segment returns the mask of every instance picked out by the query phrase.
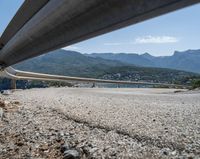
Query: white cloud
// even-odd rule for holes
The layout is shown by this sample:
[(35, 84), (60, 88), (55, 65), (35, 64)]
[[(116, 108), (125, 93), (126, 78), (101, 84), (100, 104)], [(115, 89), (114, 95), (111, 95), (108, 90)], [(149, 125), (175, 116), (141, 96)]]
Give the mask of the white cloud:
[(149, 36), (137, 37), (133, 42), (129, 41), (131, 42), (118, 42), (104, 43), (105, 46), (117, 46), (126, 45), (141, 44), (161, 44), (172, 43), (176, 43), (180, 40), (176, 37), (170, 36), (155, 36), (147, 35)]
[(75, 46), (69, 46), (62, 48), (65, 50), (76, 50), (74, 51), (81, 49), (79, 47)]
[(180, 40), (178, 38), (170, 36), (154, 36), (148, 35), (150, 36), (139, 37), (135, 39), (134, 43), (137, 44), (157, 44), (172, 43), (176, 43)]
[(124, 45), (126, 43), (115, 42), (113, 43), (104, 43), (104, 45), (109, 46), (115, 46)]

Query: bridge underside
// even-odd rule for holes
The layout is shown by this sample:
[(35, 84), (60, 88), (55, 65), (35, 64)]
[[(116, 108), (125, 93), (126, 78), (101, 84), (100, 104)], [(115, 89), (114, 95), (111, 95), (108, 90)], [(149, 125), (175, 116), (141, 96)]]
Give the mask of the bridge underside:
[(59, 0), (61, 1), (53, 0), (26, 0), (6, 29), (0, 40), (0, 64), (2, 68), (4, 68), (30, 58), (46, 53), (50, 51), (82, 41), (108, 32), (155, 17), (196, 3), (199, 3), (199, 0), (122, 0)]

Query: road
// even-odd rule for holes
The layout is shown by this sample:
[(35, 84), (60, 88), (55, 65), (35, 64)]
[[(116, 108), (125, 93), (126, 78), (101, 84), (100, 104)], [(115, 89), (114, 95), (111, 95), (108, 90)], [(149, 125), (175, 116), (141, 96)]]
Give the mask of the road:
[[(189, 91), (175, 92), (178, 90), (172, 89), (165, 89), (125, 88), (46, 88), (44, 89), (19, 90), (6, 97), (1, 97), (5, 100), (12, 101), (16, 100), (20, 102), (24, 109), (28, 109), (33, 112), (37, 109), (44, 113), (43, 110), (48, 110), (60, 117), (69, 121), (84, 125), (90, 128), (100, 130), (104, 132), (104, 137), (110, 132), (111, 132), (126, 138), (128, 143), (135, 143), (135, 146), (127, 148), (128, 154), (138, 156), (135, 158), (143, 158), (148, 156), (150, 158), (162, 158), (186, 156), (193, 157), (200, 157), (200, 92), (196, 91)], [(116, 137), (115, 139), (108, 139), (107, 144), (106, 144), (104, 139), (97, 137), (96, 147), (100, 149), (97, 144), (104, 145), (109, 145), (112, 140), (121, 141), (120, 137)], [(44, 124), (49, 119), (52, 123), (52, 118), (47, 116), (38, 118), (40, 124)], [(123, 150), (121, 149), (114, 144), (114, 146), (119, 152)], [(62, 126), (59, 128), (57, 125), (57, 129), (64, 129)], [(80, 134), (81, 129), (76, 131)], [(138, 151), (138, 145), (140, 145), (140, 150)], [(67, 126), (66, 131), (70, 128)], [(128, 145), (124, 140), (123, 138), (123, 142)]]

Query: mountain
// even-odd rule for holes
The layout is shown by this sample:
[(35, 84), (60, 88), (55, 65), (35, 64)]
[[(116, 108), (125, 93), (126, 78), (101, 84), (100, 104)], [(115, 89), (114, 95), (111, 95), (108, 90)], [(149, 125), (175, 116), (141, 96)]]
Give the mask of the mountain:
[(17, 69), (28, 71), (33, 71), (43, 73), (48, 73), (62, 75), (77, 76), (90, 77), (91, 75), (95, 75), (95, 73), (101, 74), (99, 73), (101, 73), (105, 70), (110, 67), (122, 66), (126, 65), (128, 65), (121, 62), (116, 61), (112, 60), (108, 60), (97, 57), (95, 58), (86, 56), (78, 52), (72, 51), (68, 51), (60, 49), (60, 50), (53, 51), (48, 53), (49, 54), (42, 55), (15, 65), (14, 67)]
[[(47, 54), (25, 61), (14, 66), (17, 69), (36, 72), (53, 74), (73, 76), (84, 77), (89, 77), (106, 79), (125, 80), (131, 80), (157, 82), (173, 83), (178, 82), (185, 80), (184, 83), (186, 83), (188, 78), (188, 81), (192, 76), (196, 76), (196, 74), (183, 71), (171, 70), (173, 69), (156, 68), (140, 67), (120, 61), (119, 62), (120, 58), (111, 58), (116, 55), (110, 54), (110, 58), (105, 59), (100, 57), (93, 57), (87, 56), (78, 52), (72, 51), (61, 50), (57, 50)], [(145, 62), (152, 63), (147, 57), (151, 55), (145, 54), (143, 58)], [(128, 54), (127, 56), (132, 58), (137, 57), (141, 57), (138, 55), (134, 55)], [(121, 54), (120, 57), (124, 57), (122, 58), (128, 60), (124, 54)]]
[[(99, 57), (104, 59), (115, 60), (120, 61), (124, 63), (132, 64), (140, 66), (153, 66), (153, 65), (152, 61), (147, 58), (146, 58), (134, 53), (127, 54), (123, 53), (116, 54), (112, 53), (94, 53), (92, 54), (86, 54), (87, 56), (92, 57)], [(142, 64), (144, 65), (141, 65)]]
[(153, 56), (147, 53), (141, 55), (133, 53), (134, 54), (120, 53), (115, 54), (113, 53), (100, 53), (102, 54), (97, 53), (87, 54), (87, 56), (92, 57), (100, 57), (105, 59), (114, 60), (118, 60), (118, 61), (139, 66), (153, 67), (166, 68), (174, 69), (178, 70), (182, 70), (191, 72), (200, 73), (200, 50), (186, 50), (188, 51), (181, 52), (175, 51), (173, 55), (171, 56), (161, 56), (159, 57)]

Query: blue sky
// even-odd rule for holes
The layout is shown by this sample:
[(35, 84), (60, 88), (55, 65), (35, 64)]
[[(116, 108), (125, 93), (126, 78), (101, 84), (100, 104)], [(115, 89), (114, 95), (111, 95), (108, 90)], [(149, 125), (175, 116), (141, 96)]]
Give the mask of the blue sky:
[[(200, 49), (200, 22), (199, 18), (200, 14), (200, 4), (182, 9), (168, 14), (145, 21), (141, 23), (118, 30), (113, 32), (90, 39), (86, 41), (75, 44), (64, 49), (79, 51), (83, 53), (106, 53), (110, 52), (119, 53), (137, 53), (141, 54), (147, 52), (153, 55), (157, 56), (172, 55), (175, 50), (182, 51), (190, 49)], [(23, 0), (0, 0), (0, 12), (1, 10), (0, 19), (1, 20), (0, 27), (0, 34), (1, 34), (20, 6), (23, 2)]]

